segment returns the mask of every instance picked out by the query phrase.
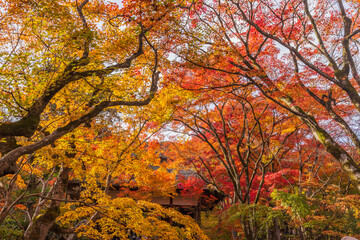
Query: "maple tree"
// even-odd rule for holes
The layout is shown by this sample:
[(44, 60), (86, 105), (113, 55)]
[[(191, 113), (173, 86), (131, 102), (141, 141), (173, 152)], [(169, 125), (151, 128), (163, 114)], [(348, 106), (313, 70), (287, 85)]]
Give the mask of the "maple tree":
[(184, 134), (189, 136), (181, 146), (178, 140), (170, 152), (178, 152), (173, 158), (184, 159), (186, 163), (196, 170), (204, 183), (213, 187), (231, 198), (233, 203), (257, 203), (261, 197), (263, 198), (270, 194), (275, 185), (281, 183), (275, 179), (284, 177), (283, 182), (290, 181), (295, 173), (285, 169), (277, 174), (279, 159), (283, 158), (286, 139), (292, 134), (293, 128), (287, 129), (286, 120), (281, 121), (274, 116), (270, 105), (263, 101), (258, 97), (253, 97), (249, 89), (243, 93), (232, 94), (211, 92), (203, 93), (192, 102), (182, 106), (174, 116), (175, 123), (174, 128), (179, 129), (184, 126)]
[[(359, 109), (359, 96), (358, 92), (359, 78), (357, 62), (358, 58), (359, 2), (321, 1), (310, 2), (305, 0), (291, 1), (230, 1), (202, 1), (195, 4), (174, 31), (186, 44), (179, 43), (178, 47), (170, 49), (182, 59), (177, 63), (186, 65), (181, 80), (184, 87), (192, 79), (191, 69), (198, 67), (205, 69), (204, 72), (219, 72), (204, 77), (204, 82), (196, 88), (222, 88), (235, 89), (251, 85), (257, 86), (264, 95), (306, 124), (314, 136), (341, 165), (351, 179), (354, 186), (359, 187), (360, 168), (350, 149), (354, 148), (359, 149), (359, 141), (355, 123)], [(345, 138), (350, 144), (343, 144)], [(231, 76), (224, 79), (224, 75)]]
[[(159, 76), (159, 59), (157, 47), (150, 42), (151, 37), (146, 35), (155, 24), (148, 20), (140, 21), (132, 20), (126, 13), (126, 8), (120, 10), (116, 4), (108, 4), (98, 1), (37, 3), (16, 1), (4, 1), (2, 13), (2, 33), (1, 41), (6, 44), (2, 50), (2, 65), (1, 69), (2, 83), (1, 101), (2, 121), (0, 128), (0, 136), (6, 141), (2, 142), (1, 176), (11, 173), (15, 173), (17, 169), (16, 162), (19, 157), (33, 152), (52, 143), (82, 124), (88, 123), (106, 108), (118, 106), (142, 106), (148, 104), (156, 92)], [(31, 139), (22, 143), (20, 137)], [(160, 19), (164, 12), (159, 11)]]
[[(171, 33), (178, 39), (176, 47), (169, 49), (176, 57), (173, 63), (175, 67), (167, 71), (167, 77), (187, 90), (213, 94), (215, 90), (231, 93), (254, 86), (259, 90), (252, 93), (256, 95), (261, 94), (280, 107), (275, 110), (289, 117), (296, 116), (309, 130), (322, 147), (321, 151), (329, 153), (340, 165), (330, 161), (327, 155), (306, 158), (304, 153), (290, 151), (287, 157), (291, 159), (287, 164), (299, 170), (298, 182), (291, 185), (298, 191), (287, 187), (281, 189), (286, 193), (273, 196), (291, 209), (288, 199), (301, 202), (300, 206), (312, 207), (327, 206), (321, 211), (308, 211), (305, 218), (300, 221), (296, 214), (291, 213), (300, 239), (313, 239), (315, 234), (330, 236), (341, 236), (346, 230), (339, 225), (327, 223), (318, 228), (313, 228), (316, 223), (333, 214), (346, 223), (345, 217), (339, 217), (341, 211), (331, 198), (339, 199), (343, 196), (348, 199), (356, 196), (349, 196), (355, 192), (351, 185), (359, 189), (359, 164), (358, 160), (359, 144), (357, 123), (359, 90), (358, 67), (359, 1), (270, 1), (225, 1), (200, 1), (194, 3), (172, 29)], [(316, 144), (303, 144), (309, 140), (309, 134), (299, 135), (298, 139), (293, 141), (294, 147), (319, 148)], [(356, 206), (351, 206), (349, 211), (342, 212), (343, 216), (358, 220), (351, 212), (356, 211)], [(300, 226), (303, 222), (308, 222), (307, 229)], [(349, 205), (351, 200), (347, 203), (340, 200), (340, 204)], [(334, 188), (338, 192), (329, 195)], [(194, 142), (192, 147), (198, 152), (200, 148), (194, 147)], [(294, 126), (299, 125), (299, 121), (294, 121)], [(207, 150), (203, 155), (209, 155)], [(196, 160), (198, 165), (202, 160)]]
[[(68, 1), (29, 1), (5, 0), (1, 3), (0, 38), (2, 43), (0, 75), (2, 87), (0, 93), (1, 114), (0, 133), (0, 172), (2, 187), (0, 222), (5, 224), (14, 219), (24, 239), (44, 239), (52, 234), (59, 234), (73, 240), (77, 235), (107, 239), (115, 237), (125, 238), (131, 233), (146, 237), (161, 236), (166, 232), (172, 238), (207, 239), (193, 220), (173, 210), (164, 209), (154, 204), (129, 199), (148, 199), (150, 194), (167, 195), (173, 192), (173, 175), (161, 170), (155, 173), (147, 168), (150, 163), (156, 162), (155, 153), (144, 149), (144, 143), (169, 119), (171, 90), (163, 88), (157, 96), (160, 74), (160, 65), (167, 62), (163, 49), (164, 42), (159, 41), (159, 34), (169, 20), (176, 16), (174, 1), (154, 3), (147, 1), (123, 1), (120, 7), (114, 3), (100, 0)], [(122, 196), (109, 196), (109, 191), (116, 183), (127, 190), (135, 185), (141, 190), (137, 192), (121, 192)], [(70, 199), (68, 195), (71, 184), (75, 184)], [(146, 106), (152, 101), (152, 106)]]
[[(299, 170), (283, 164), (288, 152), (293, 150), (294, 143), (288, 144), (288, 139), (302, 127), (292, 127), (295, 119), (279, 113), (276, 106), (257, 93), (255, 88), (238, 89), (231, 92), (199, 89), (195, 91), (193, 87), (202, 83), (203, 77), (193, 78), (187, 87), (191, 89), (192, 99), (179, 106), (173, 117), (172, 130), (184, 135), (173, 141), (166, 153), (174, 159), (183, 160), (183, 164), (196, 171), (199, 177), (185, 178), (179, 185), (182, 195), (189, 196), (200, 196), (206, 188), (215, 190), (226, 196), (225, 209), (233, 205), (239, 205), (239, 209), (270, 203), (270, 195), (274, 189), (281, 189), (296, 183)], [(246, 221), (242, 221), (242, 227), (248, 235), (246, 239), (257, 239), (259, 229), (253, 228), (254, 224), (258, 224), (255, 217), (250, 218)], [(231, 230), (235, 235), (240, 234), (241, 229), (232, 225)], [(207, 201), (214, 201), (214, 197), (210, 196)], [(258, 210), (257, 206), (254, 211)]]

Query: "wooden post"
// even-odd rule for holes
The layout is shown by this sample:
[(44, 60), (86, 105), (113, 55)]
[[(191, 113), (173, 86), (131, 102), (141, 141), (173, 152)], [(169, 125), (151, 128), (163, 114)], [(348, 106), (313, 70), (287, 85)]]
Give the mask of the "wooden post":
[(170, 204), (169, 202), (170, 205), (168, 206), (172, 207), (173, 205), (173, 199), (174, 198), (170, 197)]
[(195, 217), (195, 220), (200, 227), (201, 227), (201, 211), (200, 200), (197, 205), (195, 207), (195, 215), (194, 213)]

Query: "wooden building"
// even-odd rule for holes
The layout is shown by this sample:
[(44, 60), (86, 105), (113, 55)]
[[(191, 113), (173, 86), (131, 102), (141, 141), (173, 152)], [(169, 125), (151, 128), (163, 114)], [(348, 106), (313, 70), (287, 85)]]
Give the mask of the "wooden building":
[[(224, 196), (220, 193), (214, 190), (204, 189), (202, 195), (197, 197), (195, 196), (182, 196), (181, 189), (177, 188), (176, 191), (176, 195), (169, 197), (153, 197), (150, 201), (161, 205), (165, 207), (170, 207), (175, 209), (184, 215), (188, 215), (195, 219), (195, 220), (201, 226), (201, 211), (212, 210), (216, 205), (220, 201), (224, 199)], [(186, 179), (190, 177), (198, 177), (195, 171), (191, 170), (180, 170), (176, 178), (178, 179), (181, 177)], [(121, 186), (113, 185), (109, 191), (109, 195), (115, 198), (121, 190)], [(214, 201), (207, 201), (210, 195), (214, 196)], [(155, 171), (160, 167), (154, 166), (149, 166)], [(137, 191), (137, 189), (133, 187), (132, 191)]]
[[(208, 189), (203, 189), (203, 192), (201, 196), (182, 196), (180, 188), (176, 188), (176, 195), (169, 197), (153, 197), (150, 201), (161, 205), (165, 207), (169, 207), (174, 208), (183, 214), (188, 215), (195, 219), (195, 220), (201, 226), (201, 211), (212, 210), (219, 201), (223, 200), (225, 196), (217, 191)], [(71, 199), (79, 199), (81, 190), (81, 181), (73, 180), (68, 182), (68, 187), (67, 192)], [(199, 178), (196, 172), (190, 169), (182, 169), (184, 170), (179, 170), (176, 179), (179, 180), (180, 178), (187, 179), (191, 177)], [(109, 195), (114, 198), (118, 197), (119, 193), (123, 187), (117, 184), (113, 184), (110, 188), (108, 192)], [(159, 166), (148, 166), (155, 171), (159, 169)], [(161, 156), (160, 155), (161, 161), (166, 161), (167, 157)], [(134, 187), (129, 190), (134, 191), (138, 191), (138, 187)], [(212, 194), (214, 201), (207, 201)], [(168, 173), (172, 171), (171, 169), (168, 169)]]

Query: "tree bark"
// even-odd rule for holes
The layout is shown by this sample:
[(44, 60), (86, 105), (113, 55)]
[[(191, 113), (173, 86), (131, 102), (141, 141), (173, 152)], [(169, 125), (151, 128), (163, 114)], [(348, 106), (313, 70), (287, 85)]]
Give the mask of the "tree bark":
[(33, 217), (33, 218), (25, 232), (24, 236), (24, 240), (45, 240), (46, 237), (50, 229), (54, 224), (56, 219), (60, 213), (60, 208), (61, 202), (60, 200), (64, 198), (67, 186), (69, 173), (71, 168), (62, 167), (59, 174), (57, 181), (54, 187), (54, 191), (51, 198), (50, 203), (45, 212)]

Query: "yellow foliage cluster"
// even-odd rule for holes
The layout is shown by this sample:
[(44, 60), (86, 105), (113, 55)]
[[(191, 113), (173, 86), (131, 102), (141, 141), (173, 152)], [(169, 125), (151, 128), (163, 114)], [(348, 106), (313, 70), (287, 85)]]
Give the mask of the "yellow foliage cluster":
[[(96, 239), (111, 239), (116, 236), (122, 239), (127, 239), (131, 232), (132, 233), (147, 239), (167, 239), (171, 240), (180, 239), (199, 240), (208, 239), (190, 216), (184, 216), (175, 210), (170, 208), (164, 208), (157, 204), (144, 201), (137, 202), (130, 198), (116, 198), (114, 199), (108, 199), (101, 204), (95, 207), (84, 206), (80, 207), (73, 204), (67, 204), (62, 211), (66, 211), (59, 220), (63, 226), (76, 223), (81, 224), (77, 230), (79, 236), (84, 236)], [(81, 222), (81, 220), (95, 213), (97, 210), (100, 216), (97, 220), (91, 221), (85, 221)]]

